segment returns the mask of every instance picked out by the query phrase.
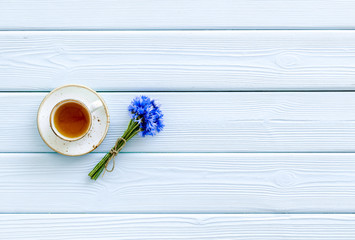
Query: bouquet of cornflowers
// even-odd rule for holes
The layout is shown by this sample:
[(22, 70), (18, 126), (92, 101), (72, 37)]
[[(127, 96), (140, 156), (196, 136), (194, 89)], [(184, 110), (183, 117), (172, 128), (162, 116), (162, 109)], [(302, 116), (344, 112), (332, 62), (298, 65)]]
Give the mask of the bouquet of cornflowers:
[[(164, 128), (163, 119), (163, 115), (159, 105), (157, 104), (155, 100), (150, 98), (146, 96), (140, 96), (135, 98), (134, 98), (128, 108), (130, 115), (131, 119), (126, 130), (123, 135), (119, 138), (117, 140), (114, 147), (110, 150), (94, 168), (89, 174), (90, 178), (96, 180), (104, 170), (108, 172), (113, 172), (115, 164), (114, 158), (122, 149), (130, 139), (139, 133), (143, 137), (149, 135), (153, 136), (160, 132)], [(106, 168), (111, 160), (113, 161), (113, 167), (109, 170)]]

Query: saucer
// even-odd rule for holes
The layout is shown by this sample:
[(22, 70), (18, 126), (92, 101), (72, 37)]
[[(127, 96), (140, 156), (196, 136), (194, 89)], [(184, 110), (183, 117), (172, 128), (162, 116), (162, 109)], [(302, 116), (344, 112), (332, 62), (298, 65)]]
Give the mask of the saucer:
[[(103, 99), (93, 90), (85, 86), (77, 85), (66, 85), (55, 89), (48, 94), (43, 100), (38, 110), (37, 121), (37, 125), (39, 133), (45, 143), (53, 150), (61, 154), (69, 156), (76, 156), (83, 155), (92, 151), (100, 145), (104, 139), (107, 133), (109, 125), (109, 116), (108, 109)], [(87, 134), (81, 139), (74, 141), (67, 141), (60, 138), (54, 133), (50, 126), (50, 113), (54, 106), (59, 102), (68, 99), (73, 99), (81, 101), (86, 105), (98, 100), (102, 102), (102, 107), (92, 113), (92, 124)]]

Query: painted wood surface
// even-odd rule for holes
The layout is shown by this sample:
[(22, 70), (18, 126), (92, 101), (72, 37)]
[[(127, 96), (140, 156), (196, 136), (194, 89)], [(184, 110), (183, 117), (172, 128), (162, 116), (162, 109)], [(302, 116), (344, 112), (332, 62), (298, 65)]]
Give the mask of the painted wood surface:
[(95, 182), (89, 179), (87, 175), (104, 154), (97, 153), (75, 158), (52, 153), (26, 153), (22, 154), (0, 154), (2, 170), (0, 185), (0, 213), (257, 213), (337, 213), (355, 212), (355, 154), (280, 154), (233, 154), (229, 153), (219, 154), (185, 153), (181, 154), (173, 153), (166, 154), (160, 153), (122, 153), (118, 156), (114, 172), (106, 174)]
[(76, 30), (85, 29), (99, 30), (104, 29), (281, 29), (291, 29), (354, 28), (354, 16), (355, 2), (351, 0), (330, 0), (326, 1), (316, 0), (270, 0), (266, 2), (258, 0), (240, 0), (236, 1), (226, 0), (199, 0), (195, 1), (183, 0), (176, 1), (172, 0), (155, 0), (151, 1), (133, 0), (128, 1), (118, 0), (93, 0), (89, 1), (79, 0), (54, 0), (50, 1), (22, 0), (0, 1), (0, 29), (6, 30), (41, 29), (72, 29)]
[(353, 240), (355, 233), (355, 216), (342, 214), (328, 215), (311, 215), (307, 214), (295, 215), (221, 215), (198, 215), (194, 214), (184, 215), (176, 215), (172, 214), (166, 215), (100, 215), (71, 215), (0, 215), (0, 230), (4, 239), (42, 239), (46, 240), (59, 239), (119, 239), (140, 240), (145, 239), (168, 240), (195, 239), (230, 240), (234, 239), (243, 240), (271, 240), (280, 239), (297, 240), (301, 239), (314, 240)]
[(0, 32), (0, 91), (48, 91), (59, 85), (77, 83), (87, 85), (97, 90), (108, 91), (207, 91), (274, 90), (355, 90), (355, 31), (100, 31), (78, 32), (72, 31), (52, 32), (23, 31), (11, 32)]
[[(148, 95), (159, 100), (165, 115), (166, 129), (157, 137), (136, 137), (129, 142), (123, 151), (128, 152), (355, 152), (355, 93), (351, 92), (281, 92), (197, 93), (156, 93), (150, 92)], [(0, 98), (0, 119), (2, 123), (0, 127), (0, 152), (51, 152), (41, 139), (36, 128), (36, 116), (38, 107), (46, 93), (1, 93)], [(97, 151), (105, 152), (113, 146), (117, 138), (122, 135), (129, 122), (127, 107), (133, 97), (143, 93), (101, 93), (108, 105), (111, 117), (111, 122), (108, 135)]]
[[(355, 92), (355, 83), (355, 2), (350, 0), (310, 1), (275, 0), (265, 1), (253, 0), (189, 1), (185, 0), (121, 1), (108, 0), (98, 1), (69, 0), (35, 1), (0, 1), (0, 161), (2, 168), (0, 187), (0, 239), (223, 239), (254, 240), (297, 239), (318, 240), (322, 239), (349, 240), (355, 237), (355, 214), (355, 207), (355, 110)], [(108, 136), (96, 153), (76, 158), (67, 157), (52, 153), (39, 137), (36, 128), (36, 111), (45, 94), (55, 87), (70, 83), (85, 84), (101, 92), (110, 108), (112, 122)], [(158, 137), (151, 139), (135, 138), (118, 157), (115, 171), (92, 183), (87, 174), (123, 131), (128, 121), (127, 106), (132, 97), (145, 91), (162, 102), (168, 128)]]

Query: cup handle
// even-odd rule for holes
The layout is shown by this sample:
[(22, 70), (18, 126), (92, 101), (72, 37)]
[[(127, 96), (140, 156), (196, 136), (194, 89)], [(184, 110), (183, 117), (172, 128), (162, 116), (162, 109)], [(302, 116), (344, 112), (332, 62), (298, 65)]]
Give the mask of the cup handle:
[(96, 100), (96, 101), (92, 103), (89, 107), (89, 111), (92, 113), (94, 112), (103, 106), (102, 102), (100, 100)]

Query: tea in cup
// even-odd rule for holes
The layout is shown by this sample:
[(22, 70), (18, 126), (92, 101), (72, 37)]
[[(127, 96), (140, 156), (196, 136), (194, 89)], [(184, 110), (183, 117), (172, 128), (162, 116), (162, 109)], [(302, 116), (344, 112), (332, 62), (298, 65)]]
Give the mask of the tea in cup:
[(92, 123), (92, 114), (90, 114), (103, 105), (99, 100), (93, 103), (88, 107), (82, 102), (78, 100), (72, 99), (66, 99), (56, 104), (52, 110), (50, 116), (50, 126), (53, 131), (56, 135), (64, 140), (69, 141), (75, 141), (80, 139), (84, 137), (89, 131), (91, 127)]

